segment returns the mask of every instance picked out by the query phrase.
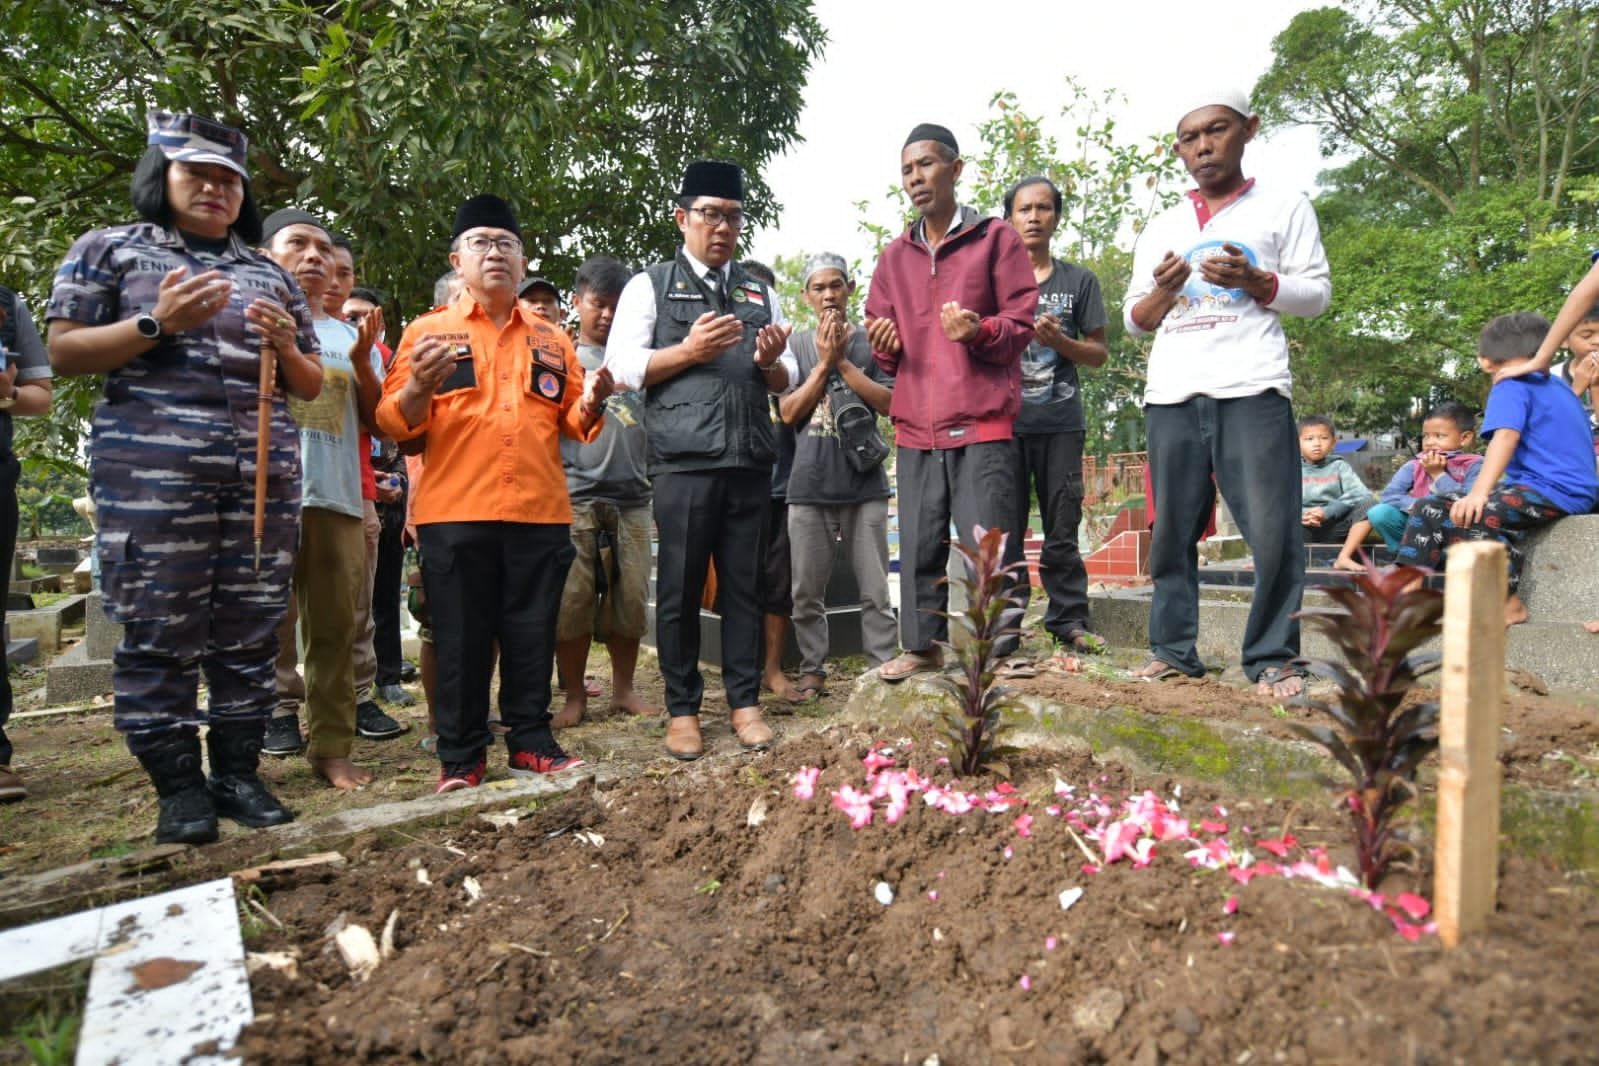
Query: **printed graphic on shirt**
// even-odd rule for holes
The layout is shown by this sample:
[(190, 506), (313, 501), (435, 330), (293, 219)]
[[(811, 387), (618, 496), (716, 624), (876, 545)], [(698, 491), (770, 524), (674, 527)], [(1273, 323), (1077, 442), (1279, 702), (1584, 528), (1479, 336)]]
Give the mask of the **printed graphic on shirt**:
[[(1056, 371), (1063, 358), (1058, 352), (1035, 340), (1024, 353), (1021, 365), (1023, 402), (1029, 404), (1065, 401), (1076, 394), (1076, 387), (1066, 380), (1056, 381)], [(1075, 292), (1040, 295), (1036, 315), (1048, 314), (1054, 316), (1069, 336), (1073, 331)]]
[(349, 398), (353, 385), (351, 373), (325, 366), (321, 391), (314, 400), (306, 401), (290, 396), (288, 402), (290, 414), (303, 431), (321, 435), (332, 442), (342, 440), (345, 429)]
[[(1225, 254), (1223, 247), (1227, 240), (1210, 240), (1194, 246), (1185, 256), (1192, 269), (1182, 293), (1164, 320), (1163, 333), (1178, 333), (1213, 329), (1237, 321), (1239, 316), (1234, 306), (1241, 301), (1249, 298), (1242, 288), (1222, 288), (1206, 283), (1199, 268), (1208, 259)], [(1258, 266), (1260, 260), (1251, 247), (1233, 242), (1243, 253), (1252, 266)]]
[(615, 419), (621, 426), (630, 428), (643, 423), (643, 393), (637, 390), (623, 390), (611, 393), (606, 402), (606, 414), (608, 419)]

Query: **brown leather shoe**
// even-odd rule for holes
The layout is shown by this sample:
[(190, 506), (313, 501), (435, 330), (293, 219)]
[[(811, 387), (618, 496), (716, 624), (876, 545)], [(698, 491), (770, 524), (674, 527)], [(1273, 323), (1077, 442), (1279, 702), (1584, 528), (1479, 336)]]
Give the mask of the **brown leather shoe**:
[(697, 715), (671, 716), (668, 721), (666, 736), (666, 746), (668, 751), (674, 758), (685, 761), (691, 761), (699, 758), (703, 753), (703, 744)]
[(752, 706), (736, 709), (732, 712), (731, 721), (732, 727), (742, 746), (747, 750), (764, 750), (770, 747), (774, 738), (773, 731), (765, 722), (759, 707)]

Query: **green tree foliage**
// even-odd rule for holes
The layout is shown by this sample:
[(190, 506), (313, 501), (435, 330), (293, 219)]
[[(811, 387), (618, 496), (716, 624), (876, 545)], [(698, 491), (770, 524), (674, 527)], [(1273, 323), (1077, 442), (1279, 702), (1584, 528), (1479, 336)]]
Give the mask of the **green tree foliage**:
[[(1026, 112), (1012, 92), (998, 92), (991, 101), (992, 117), (980, 125), (980, 146), (964, 153), (966, 165), (961, 184), (961, 199), (983, 213), (1000, 214), (1005, 191), (1022, 178), (1042, 174), (1063, 190), (1063, 220), (1056, 236), (1055, 255), (1091, 268), (1100, 279), (1106, 303), (1109, 358), (1104, 368), (1081, 370), (1080, 377), (1087, 427), (1085, 450), (1094, 456), (1143, 448), (1143, 422), (1140, 406), (1149, 344), (1126, 335), (1119, 310), (1131, 269), (1131, 246), (1146, 223), (1178, 196), (1173, 183), (1181, 169), (1166, 136), (1126, 137), (1109, 112), (1122, 98), (1114, 89), (1096, 95), (1068, 76), (1064, 103), (1054, 122)], [(874, 239), (878, 252), (910, 223), (900, 187), (891, 185), (886, 195), (899, 216), (894, 225), (874, 221), (867, 200), (857, 204), (862, 230)], [(1058, 124), (1072, 133), (1064, 142), (1049, 131)]]
[(1599, 8), (1592, 0), (1368, 0), (1301, 13), (1274, 42), (1274, 63), (1255, 88), (1254, 99), (1270, 123), (1311, 123), (1319, 130), (1325, 155), (1349, 161), (1322, 176), (1327, 192), (1316, 202), (1334, 278), (1333, 308), (1319, 320), (1288, 324), (1296, 347), (1296, 404), (1331, 414), (1352, 429), (1403, 428), (1414, 434), (1420, 408), (1446, 394), (1480, 402), (1487, 386), (1471, 359), (1476, 333), (1492, 315), (1533, 308), (1551, 315), (1586, 263), (1582, 251), (1594, 241), (1596, 174), (1599, 164)]
[[(721, 157), (743, 163), (750, 180), (749, 211), (755, 223), (770, 221), (778, 209), (760, 176), (762, 166), (795, 139), (804, 81), (826, 38), (807, 0), (668, 0), (617, 3), (612, 0), (340, 0), (316, 5), (287, 0), (14, 0), (0, 12), (0, 275), (42, 307), (50, 273), (79, 232), (130, 218), (126, 183), (144, 143), (144, 112), (155, 107), (209, 113), (248, 131), (254, 195), (266, 211), (291, 204), (319, 211), (354, 240), (363, 281), (392, 290), (408, 313), (429, 306), (433, 279), (445, 269), (453, 207), (473, 192), (497, 191), (517, 206), (533, 266), (562, 284), (592, 252), (643, 262), (669, 253), (679, 240), (668, 211), (684, 164), (693, 158)], [(89, 384), (64, 389), (64, 415), (82, 415), (93, 399)]]

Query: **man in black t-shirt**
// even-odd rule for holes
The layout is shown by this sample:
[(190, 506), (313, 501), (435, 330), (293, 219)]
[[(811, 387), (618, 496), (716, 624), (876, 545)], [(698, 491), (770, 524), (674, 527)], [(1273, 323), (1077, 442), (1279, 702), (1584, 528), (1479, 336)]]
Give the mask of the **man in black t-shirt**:
[(797, 430), (794, 460), (788, 481), (788, 525), (792, 570), (792, 619), (801, 656), (800, 690), (819, 693), (825, 683), (828, 634), (824, 595), (833, 564), (835, 543), (842, 539), (860, 590), (864, 649), (870, 668), (891, 660), (897, 651), (897, 625), (888, 590), (887, 502), (890, 494), (886, 472), (881, 464), (860, 470), (847, 456), (839, 434), (837, 415), (860, 402), (876, 415), (888, 414), (892, 379), (877, 366), (865, 330), (847, 321), (849, 301), (855, 287), (843, 257), (825, 252), (807, 261), (802, 281), (804, 299), (818, 315), (819, 327), (790, 337), (790, 349), (798, 364), (798, 385), (780, 401), (783, 421)]
[[(1036, 490), (1044, 537), (1039, 566), (1040, 578), (1049, 600), (1044, 627), (1065, 652), (1078, 654), (1103, 650), (1103, 641), (1092, 632), (1087, 594), (1087, 575), (1077, 542), (1084, 490), (1082, 473), (1085, 427), (1077, 367), (1101, 367), (1107, 359), (1106, 318), (1099, 282), (1091, 270), (1050, 256), (1050, 243), (1060, 221), (1063, 195), (1047, 177), (1030, 177), (1013, 186), (1004, 199), (1004, 216), (1023, 237), (1040, 288), (1035, 337), (1022, 359), (1022, 405), (1015, 424), (1018, 517), (1014, 527), (1018, 532), (1028, 527), (1031, 498)], [(1024, 556), (1020, 535), (1008, 542), (1006, 562), (1019, 562)], [(1024, 581), (1019, 587), (1026, 598), (1030, 588)]]

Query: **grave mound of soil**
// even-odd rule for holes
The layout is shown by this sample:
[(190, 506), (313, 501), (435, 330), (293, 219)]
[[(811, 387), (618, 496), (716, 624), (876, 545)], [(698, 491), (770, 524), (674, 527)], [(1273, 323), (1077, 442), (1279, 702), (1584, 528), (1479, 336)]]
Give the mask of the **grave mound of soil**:
[[(1195, 869), (1180, 838), (1156, 843), (1146, 866), (1131, 855), (1087, 873), (1085, 849), (1103, 859), (1102, 843), (1063, 813), (1152, 791), (1174, 818), (1226, 822), (1230, 846), (1273, 860), (1259, 842), (1296, 840), (1285, 863), (1327, 849), (1326, 866), (1349, 862), (1343, 825), (1330, 803), (1314, 810), (1133, 772), (1078, 750), (1034, 749), (1011, 760), (1011, 793), (992, 780), (965, 782), (977, 809), (949, 814), (960, 794), (914, 789), (895, 825), (886, 822), (895, 797), (879, 797), (861, 829), (832, 800), (838, 789), (860, 819), (871, 752), (948, 789), (952, 774), (929, 730), (910, 739), (851, 724), (788, 739), (771, 752), (630, 779), (602, 791), (586, 785), (515, 820), (478, 818), (419, 836), (369, 837), (350, 850), (351, 864), (325, 881), (276, 890), (263, 903), (281, 925), (254, 936), (251, 951), (297, 954), (297, 972), (261, 968), (252, 979), (258, 1017), (237, 1047), (246, 1062), (857, 1063), (1589, 1062), (1599, 1046), (1599, 911), (1589, 890), (1530, 860), (1506, 858), (1490, 928), (1449, 952), (1430, 934), (1407, 940), (1390, 913), (1309, 880)], [(377, 939), (393, 915), (392, 952), (365, 980), (355, 980), (332, 940), (339, 924), (361, 924)], [(1430, 892), (1426, 869), (1391, 873), (1384, 893)], [(807, 768), (820, 768), (813, 799), (794, 794)]]

